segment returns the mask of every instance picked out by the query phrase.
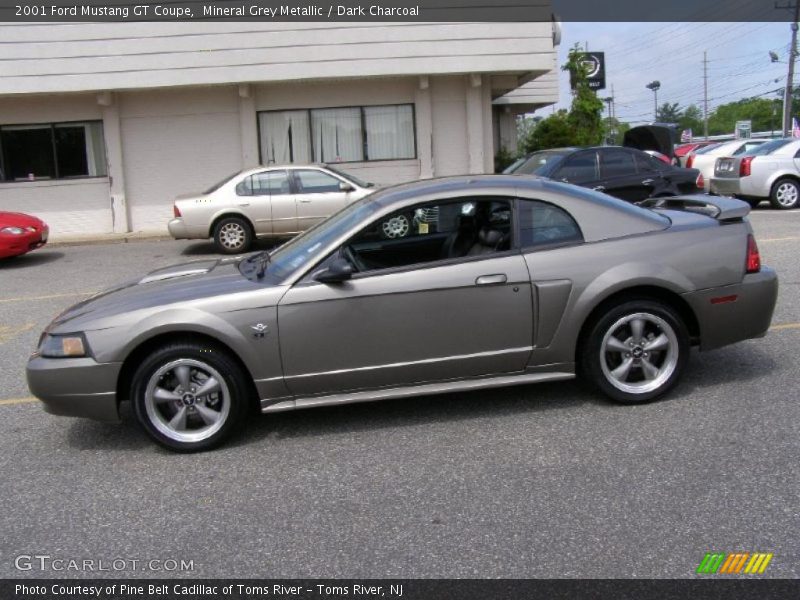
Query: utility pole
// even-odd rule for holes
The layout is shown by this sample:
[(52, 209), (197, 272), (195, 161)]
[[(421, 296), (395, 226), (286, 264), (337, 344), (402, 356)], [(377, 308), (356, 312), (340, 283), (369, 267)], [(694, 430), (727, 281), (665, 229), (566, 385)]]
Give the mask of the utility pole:
[(791, 133), (793, 86), (794, 68), (795, 60), (797, 53), (798, 21), (800, 21), (800, 0), (795, 0), (794, 5), (789, 4), (780, 6), (776, 3), (774, 7), (784, 9), (794, 9), (794, 14), (791, 26), (792, 35), (791, 39), (786, 86), (784, 91), (783, 108), (783, 121), (782, 125), (784, 137), (788, 137)]
[(707, 142), (709, 138), (708, 125), (708, 73), (707, 68), (708, 66), (707, 51), (704, 51), (703, 65), (704, 69), (704, 73), (703, 77), (704, 81), (704, 137)]

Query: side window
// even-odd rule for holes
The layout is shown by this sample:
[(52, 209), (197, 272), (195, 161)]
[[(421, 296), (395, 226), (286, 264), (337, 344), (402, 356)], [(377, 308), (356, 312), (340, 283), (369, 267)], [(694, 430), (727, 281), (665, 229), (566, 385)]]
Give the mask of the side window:
[(291, 193), (287, 171), (265, 171), (252, 175), (251, 180), (252, 195), (278, 195)]
[(571, 183), (581, 183), (597, 180), (597, 175), (596, 154), (593, 152), (581, 152), (566, 159), (562, 166), (557, 170), (553, 178), (560, 180), (565, 180)]
[(324, 172), (315, 170), (295, 170), (294, 173), (299, 186), (299, 193), (321, 193), (336, 192), (340, 191), (340, 180)]
[(622, 150), (605, 150), (600, 153), (600, 169), (602, 178), (609, 178), (630, 175), (635, 173), (633, 154)]
[(582, 242), (583, 237), (579, 227), (574, 219), (564, 210), (552, 204), (534, 200), (520, 200), (519, 205), (520, 233), (520, 244), (522, 248), (556, 244)]
[(235, 191), (238, 196), (248, 196), (253, 195), (252, 176), (247, 176), (241, 181), (236, 185)]
[(638, 154), (638, 152), (634, 154), (636, 167), (639, 173), (647, 173), (660, 172), (665, 164), (659, 160), (643, 152)]
[(342, 252), (354, 265), (359, 272), (401, 267), (437, 261), (480, 256), (509, 250), (511, 246), (512, 226), (511, 200), (504, 198), (491, 198), (465, 199), (454, 202), (428, 203), (406, 208), (381, 218), (363, 230), (346, 244)]

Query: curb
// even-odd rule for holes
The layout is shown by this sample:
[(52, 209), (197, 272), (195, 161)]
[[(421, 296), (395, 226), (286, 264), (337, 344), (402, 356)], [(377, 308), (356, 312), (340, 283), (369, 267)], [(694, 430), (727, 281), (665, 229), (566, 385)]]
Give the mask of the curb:
[(69, 236), (57, 237), (47, 241), (46, 247), (58, 247), (88, 245), (129, 243), (155, 241), (169, 241), (174, 239), (169, 234), (155, 233), (138, 233), (114, 234), (102, 234), (82, 236)]

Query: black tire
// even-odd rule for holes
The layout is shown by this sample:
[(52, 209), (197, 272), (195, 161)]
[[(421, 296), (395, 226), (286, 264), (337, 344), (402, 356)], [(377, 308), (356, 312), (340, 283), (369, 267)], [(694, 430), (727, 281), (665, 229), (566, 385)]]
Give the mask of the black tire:
[(213, 231), (213, 238), (219, 252), (226, 254), (238, 254), (246, 252), (251, 247), (254, 236), (252, 228), (249, 222), (242, 218), (238, 217), (226, 217), (217, 222)]
[[(247, 376), (240, 365), (226, 352), (213, 345), (204, 345), (188, 341), (168, 344), (151, 353), (136, 370), (132, 379), (131, 401), (134, 414), (146, 433), (160, 445), (178, 452), (192, 452), (208, 450), (217, 446), (232, 434), (242, 422), (252, 398), (251, 387)], [(193, 394), (207, 384), (213, 389), (211, 378), (219, 379), (218, 392), (211, 392), (205, 395)], [(184, 367), (188, 368), (189, 389), (184, 390), (177, 371)], [(156, 400), (161, 395), (173, 394), (175, 399)], [(170, 427), (176, 418), (183, 427)], [(181, 410), (184, 416), (178, 416)]]
[[(690, 349), (690, 343), (688, 331), (679, 314), (668, 305), (650, 299), (628, 300), (606, 311), (589, 324), (588, 332), (582, 339), (578, 357), (579, 373), (585, 380), (614, 401), (625, 404), (637, 404), (651, 401), (665, 394), (677, 383), (685, 369)], [(644, 322), (638, 343), (630, 344), (635, 340), (634, 323), (637, 319)], [(662, 349), (647, 348), (657, 346), (662, 334), (668, 343)], [(625, 351), (614, 351), (615, 344), (611, 339), (612, 335)], [(624, 371), (624, 364), (628, 361), (628, 370)], [(619, 373), (623, 379), (616, 377), (612, 373)], [(646, 377), (647, 370), (651, 378)], [(653, 375), (653, 367), (657, 374)]]
[(743, 200), (745, 201), (754, 209), (759, 206), (762, 200), (758, 198), (747, 198)]
[(794, 209), (800, 207), (800, 184), (796, 180), (789, 178), (782, 178), (775, 182), (770, 193), (770, 202), (774, 208), (784, 210)]

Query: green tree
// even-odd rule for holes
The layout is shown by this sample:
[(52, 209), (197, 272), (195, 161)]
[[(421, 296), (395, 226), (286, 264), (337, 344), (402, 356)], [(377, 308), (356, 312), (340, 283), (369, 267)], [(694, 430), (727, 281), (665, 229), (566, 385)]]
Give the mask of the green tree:
[(562, 70), (568, 72), (574, 85), (573, 97), (571, 107), (567, 117), (568, 122), (574, 129), (575, 145), (583, 146), (600, 144), (603, 140), (604, 130), (602, 119), (603, 102), (589, 86), (588, 79), (588, 66), (580, 60), (580, 47), (576, 44), (569, 52), (567, 62), (562, 66)]
[(692, 104), (687, 107), (682, 113), (677, 122), (680, 131), (690, 129), (695, 137), (702, 134), (703, 130), (703, 116), (701, 110), (696, 105)]
[(752, 120), (752, 131), (767, 131), (771, 130), (780, 131), (782, 122), (782, 115), (780, 101), (777, 102), (773, 99), (759, 97), (757, 98), (747, 98), (718, 106), (709, 117), (709, 134), (713, 135), (730, 134), (734, 133), (736, 121), (745, 120)]
[(656, 110), (656, 118), (659, 123), (678, 123), (683, 113), (678, 103), (671, 103), (665, 102)]
[(544, 119), (539, 122), (528, 134), (526, 138), (522, 140), (521, 149), (525, 154), (542, 149), (571, 146), (576, 144), (576, 137), (572, 126), (568, 118), (568, 112), (565, 110), (560, 110)]

